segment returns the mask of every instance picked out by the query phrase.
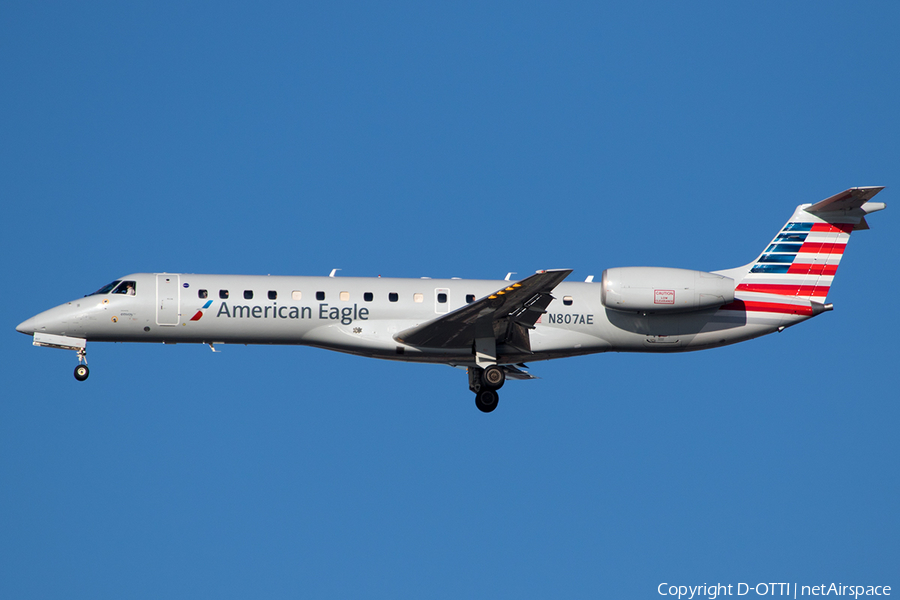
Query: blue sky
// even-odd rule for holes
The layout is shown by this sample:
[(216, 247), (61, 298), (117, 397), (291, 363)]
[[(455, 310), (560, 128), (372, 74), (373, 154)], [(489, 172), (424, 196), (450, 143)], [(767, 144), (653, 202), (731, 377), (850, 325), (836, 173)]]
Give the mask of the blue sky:
[[(897, 312), (898, 282), (884, 267), (897, 264), (900, 58), (897, 3), (392, 3), (356, 4), (92, 3), (88, 6), (7, 2), (0, 25), (0, 192), (4, 265), (2, 357), (7, 373), (0, 405), (0, 598), (442, 598), (655, 597), (658, 584), (789, 582), (899, 586)], [(141, 271), (319, 275), (496, 278), (565, 266), (579, 280), (613, 266), (652, 265), (712, 270), (747, 264), (801, 203), (814, 202), (856, 185), (883, 185), (888, 210), (870, 217), (872, 231), (854, 234), (830, 296), (836, 310), (780, 334), (714, 351), (668, 356), (608, 354), (530, 365), (541, 380), (505, 385), (497, 412), (477, 412), (463, 372), (445, 367), (382, 362), (305, 348), (225, 347), (94, 344), (90, 349), (91, 379), (75, 383), (73, 353), (35, 348), (13, 327), (37, 312), (83, 295), (124, 274)]]

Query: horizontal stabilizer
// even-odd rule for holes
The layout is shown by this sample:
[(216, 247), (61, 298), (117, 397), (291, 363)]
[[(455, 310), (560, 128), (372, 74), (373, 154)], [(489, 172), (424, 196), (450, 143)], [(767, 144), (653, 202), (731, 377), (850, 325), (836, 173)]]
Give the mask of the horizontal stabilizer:
[(826, 212), (861, 208), (867, 202), (885, 188), (882, 186), (870, 186), (868, 187), (861, 187), (851, 188), (823, 200), (805, 209), (808, 212)]

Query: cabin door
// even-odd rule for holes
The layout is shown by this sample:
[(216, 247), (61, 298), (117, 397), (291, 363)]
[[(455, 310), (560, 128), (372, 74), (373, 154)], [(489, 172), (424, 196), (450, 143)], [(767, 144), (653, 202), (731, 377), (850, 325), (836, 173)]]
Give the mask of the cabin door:
[(157, 324), (161, 326), (174, 326), (178, 324), (180, 315), (179, 296), (179, 275), (175, 274), (157, 274)]

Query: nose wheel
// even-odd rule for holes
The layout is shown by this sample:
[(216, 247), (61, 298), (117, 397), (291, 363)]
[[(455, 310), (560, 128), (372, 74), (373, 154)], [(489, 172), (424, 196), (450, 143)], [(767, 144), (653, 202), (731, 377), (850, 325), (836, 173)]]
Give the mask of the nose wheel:
[(77, 353), (79, 365), (75, 367), (74, 374), (75, 379), (79, 381), (85, 381), (89, 375), (89, 369), (87, 365), (86, 355), (86, 351), (84, 348), (80, 348)]
[(81, 364), (75, 367), (74, 374), (75, 379), (79, 381), (83, 381), (87, 379), (89, 375), (89, 369), (87, 365)]

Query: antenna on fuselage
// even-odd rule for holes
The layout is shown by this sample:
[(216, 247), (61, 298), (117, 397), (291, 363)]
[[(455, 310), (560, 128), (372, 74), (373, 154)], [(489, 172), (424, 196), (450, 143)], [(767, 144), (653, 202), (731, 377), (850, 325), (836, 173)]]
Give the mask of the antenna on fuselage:
[(329, 276), (329, 277), (334, 278), (336, 274), (337, 270), (338, 271), (343, 269), (336, 268), (332, 270)]
[(509, 272), (506, 276), (504, 280), (506, 281), (510, 281), (511, 275), (516, 274), (518, 273), (516, 272)]

